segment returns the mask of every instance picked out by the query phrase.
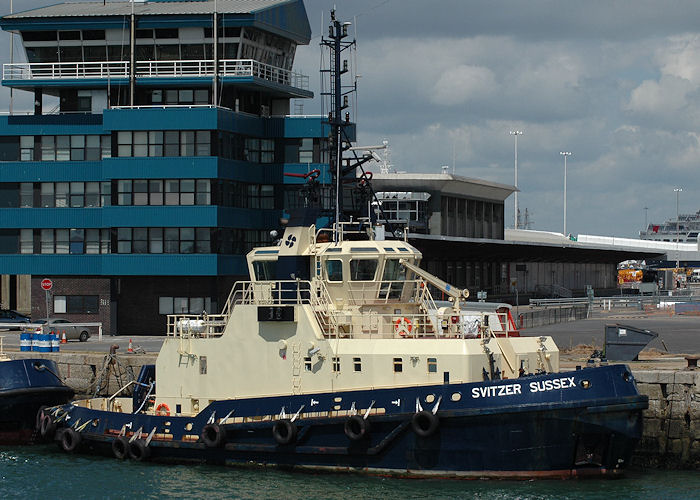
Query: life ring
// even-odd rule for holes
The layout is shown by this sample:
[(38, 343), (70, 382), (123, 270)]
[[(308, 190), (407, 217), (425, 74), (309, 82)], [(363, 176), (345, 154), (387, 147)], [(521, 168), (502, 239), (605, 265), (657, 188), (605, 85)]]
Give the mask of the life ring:
[(396, 320), (394, 324), (396, 333), (403, 337), (411, 333), (413, 326), (411, 320), (405, 317), (403, 317)]
[(413, 415), (411, 423), (414, 431), (419, 437), (428, 437), (433, 435), (437, 430), (439, 426), (439, 420), (437, 416), (429, 411), (423, 410)]
[(344, 426), (344, 434), (352, 441), (358, 441), (368, 436), (369, 434), (369, 422), (359, 415), (353, 415), (346, 420)]
[(286, 445), (292, 443), (296, 439), (297, 431), (296, 425), (289, 420), (277, 420), (272, 428), (273, 436), (276, 442), (281, 445)]
[(156, 408), (156, 414), (160, 416), (169, 416), (170, 414), (170, 409), (168, 405), (164, 403), (160, 403)]

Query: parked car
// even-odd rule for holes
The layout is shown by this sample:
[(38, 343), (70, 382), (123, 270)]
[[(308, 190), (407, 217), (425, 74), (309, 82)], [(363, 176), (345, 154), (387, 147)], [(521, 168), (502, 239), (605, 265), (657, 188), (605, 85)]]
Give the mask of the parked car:
[(43, 318), (31, 322), (34, 324), (41, 324), (43, 327), (30, 327), (24, 328), (24, 331), (30, 333), (48, 333), (53, 332), (58, 334), (61, 339), (65, 331), (66, 340), (73, 340), (77, 339), (82, 342), (86, 342), (90, 335), (89, 327), (73, 325), (69, 320), (62, 318)]
[(0, 328), (18, 329), (22, 328), (24, 324), (30, 323), (30, 318), (13, 310), (0, 310)]

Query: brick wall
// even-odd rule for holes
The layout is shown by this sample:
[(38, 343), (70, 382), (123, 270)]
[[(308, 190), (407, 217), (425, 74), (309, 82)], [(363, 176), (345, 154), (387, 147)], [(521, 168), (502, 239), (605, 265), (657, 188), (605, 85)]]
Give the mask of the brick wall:
[[(110, 278), (62, 277), (40, 276), (42, 277), (32, 277), (31, 284), (31, 318), (38, 319), (46, 317), (45, 292), (41, 287), (41, 282), (45, 277), (53, 280), (53, 287), (49, 293), (49, 316), (65, 318), (73, 322), (101, 322), (103, 326), (103, 334), (111, 333), (110, 310)], [(98, 297), (98, 314), (53, 314), (53, 296), (59, 296), (82, 295), (94, 295)], [(92, 333), (97, 334), (96, 328)]]

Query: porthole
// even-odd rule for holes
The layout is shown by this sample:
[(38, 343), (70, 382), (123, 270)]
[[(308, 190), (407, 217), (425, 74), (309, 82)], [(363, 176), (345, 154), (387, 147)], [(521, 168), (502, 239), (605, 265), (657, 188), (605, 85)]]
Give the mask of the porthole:
[(186, 424), (185, 429), (187, 431), (191, 431), (193, 427), (193, 425), (191, 422)]
[(622, 375), (623, 380), (626, 382), (631, 382), (633, 378), (632, 374), (628, 371), (624, 371)]
[(581, 387), (584, 389), (589, 389), (591, 385), (590, 381), (586, 380), (582, 380), (580, 383)]
[(454, 402), (460, 401), (462, 396), (460, 392), (456, 392), (451, 395), (451, 400)]
[(425, 398), (425, 402), (428, 403), (433, 403), (435, 400), (435, 395), (433, 394), (428, 394)]
[(338, 403), (342, 402), (342, 397), (335, 397), (334, 400), (334, 402)]

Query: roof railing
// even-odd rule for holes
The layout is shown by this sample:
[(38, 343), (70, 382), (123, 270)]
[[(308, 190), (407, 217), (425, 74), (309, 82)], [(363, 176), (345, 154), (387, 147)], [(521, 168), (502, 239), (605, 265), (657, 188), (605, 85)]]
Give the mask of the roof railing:
[[(3, 64), (3, 80), (42, 80), (100, 78), (98, 79), (117, 78), (130, 78), (129, 61), (110, 61), (84, 62), (10, 63)], [(309, 76), (249, 59), (227, 59), (219, 61), (219, 77), (254, 77), (262, 80), (305, 90), (309, 89)], [(136, 78), (214, 77), (214, 60), (161, 60), (159, 61), (137, 61), (135, 67)]]

